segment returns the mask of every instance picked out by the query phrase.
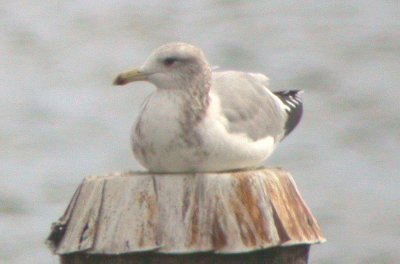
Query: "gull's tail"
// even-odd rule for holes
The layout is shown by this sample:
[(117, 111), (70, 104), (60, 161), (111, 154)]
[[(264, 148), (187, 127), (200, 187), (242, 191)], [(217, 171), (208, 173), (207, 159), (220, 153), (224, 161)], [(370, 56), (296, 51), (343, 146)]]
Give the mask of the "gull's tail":
[(287, 108), (285, 110), (287, 113), (287, 119), (285, 123), (285, 132), (284, 137), (285, 137), (296, 127), (300, 120), (302, 116), (303, 110), (303, 105), (301, 97), (299, 95), (304, 91), (300, 90), (291, 90), (287, 91), (282, 91), (274, 92), (274, 93), (282, 102)]

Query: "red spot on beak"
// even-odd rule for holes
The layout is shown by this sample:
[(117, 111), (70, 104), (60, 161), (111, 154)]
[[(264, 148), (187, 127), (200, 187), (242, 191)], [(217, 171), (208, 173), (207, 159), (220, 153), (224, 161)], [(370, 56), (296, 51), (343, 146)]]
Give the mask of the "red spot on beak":
[(121, 75), (120, 75), (114, 80), (113, 84), (116, 85), (124, 85), (128, 82), (127, 81), (126, 79), (121, 77)]

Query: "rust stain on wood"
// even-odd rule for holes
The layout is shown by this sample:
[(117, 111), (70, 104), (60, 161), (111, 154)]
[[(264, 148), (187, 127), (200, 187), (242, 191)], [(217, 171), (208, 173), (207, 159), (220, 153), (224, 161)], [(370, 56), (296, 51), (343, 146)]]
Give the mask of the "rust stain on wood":
[(198, 198), (196, 194), (198, 194), (196, 189), (195, 199), (194, 197), (193, 202), (191, 205), (192, 212), (191, 217), (191, 237), (190, 246), (196, 245), (198, 241), (199, 231), (199, 220), (198, 213), (199, 209)]
[(227, 243), (227, 237), (222, 227), (222, 226), (226, 224), (227, 223), (222, 222), (221, 224), (217, 216), (219, 215), (219, 211), (216, 211), (216, 213), (213, 219), (213, 223), (212, 227), (213, 237), (212, 243), (213, 248), (217, 251), (222, 249)]
[(276, 210), (274, 206), (272, 206), (273, 212), (273, 216), (274, 224), (277, 230), (280, 240), (280, 244), (281, 244), (289, 240), (290, 239), (286, 231), (283, 226), (281, 219), (278, 216)]
[(256, 240), (255, 233), (264, 241), (271, 242), (267, 235), (270, 231), (266, 229), (266, 215), (262, 215), (262, 205), (260, 202), (260, 193), (255, 192), (252, 180), (249, 176), (244, 173), (236, 175), (239, 183), (236, 192), (241, 202), (240, 208), (247, 208), (246, 212), (248, 212), (250, 217), (250, 222), (247, 223), (253, 226), (254, 230), (250, 229), (248, 230), (252, 232), (250, 238), (253, 246), (257, 245), (256, 244)]

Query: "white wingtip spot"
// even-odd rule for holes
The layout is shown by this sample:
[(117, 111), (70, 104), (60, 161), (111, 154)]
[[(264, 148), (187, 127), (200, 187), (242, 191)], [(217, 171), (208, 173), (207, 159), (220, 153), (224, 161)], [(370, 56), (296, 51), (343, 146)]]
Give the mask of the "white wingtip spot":
[(294, 108), (297, 106), (291, 101), (287, 100), (286, 102), (285, 100), (285, 104), (286, 104)]

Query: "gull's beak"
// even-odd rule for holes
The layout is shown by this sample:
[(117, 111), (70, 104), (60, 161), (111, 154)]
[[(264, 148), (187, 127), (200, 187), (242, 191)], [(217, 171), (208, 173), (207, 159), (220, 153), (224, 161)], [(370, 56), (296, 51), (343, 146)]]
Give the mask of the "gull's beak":
[(124, 72), (122, 73), (117, 76), (113, 83), (115, 85), (124, 85), (128, 83), (138, 81), (142, 81), (147, 80), (147, 74), (146, 74), (142, 72), (138, 69), (135, 69), (130, 71)]

